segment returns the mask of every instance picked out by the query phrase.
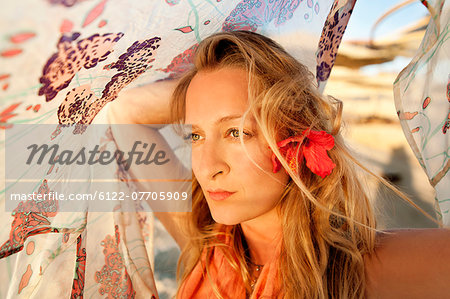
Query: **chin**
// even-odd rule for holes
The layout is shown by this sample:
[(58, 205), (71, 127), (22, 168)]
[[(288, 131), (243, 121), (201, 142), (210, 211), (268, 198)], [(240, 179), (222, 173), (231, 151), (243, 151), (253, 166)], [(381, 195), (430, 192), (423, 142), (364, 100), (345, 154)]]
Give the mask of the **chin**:
[(245, 220), (239, 218), (232, 214), (230, 215), (226, 215), (229, 213), (219, 213), (219, 215), (216, 213), (214, 213), (210, 210), (213, 220), (217, 223), (227, 225), (235, 225), (239, 224)]
[(242, 222), (240, 221), (236, 221), (235, 219), (231, 219), (223, 217), (215, 217), (213, 216), (214, 221), (217, 223), (227, 225), (236, 225), (240, 223)]

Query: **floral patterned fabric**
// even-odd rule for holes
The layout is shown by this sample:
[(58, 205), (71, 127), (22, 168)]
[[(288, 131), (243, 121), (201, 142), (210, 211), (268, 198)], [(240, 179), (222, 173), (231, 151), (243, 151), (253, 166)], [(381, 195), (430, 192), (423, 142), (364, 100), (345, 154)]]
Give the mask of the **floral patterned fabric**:
[(432, 17), (427, 28), (424, 38), (415, 56), (410, 63), (399, 75), (394, 84), (394, 93), (396, 108), (406, 137), (418, 160), (428, 176), (430, 183), (436, 190), (436, 211), (445, 226), (450, 226), (450, 176), (449, 172), (450, 164), (449, 158), (450, 154), (450, 63), (450, 5), (448, 1), (442, 0), (431, 0), (429, 1), (421, 1), (428, 9)]
[[(319, 85), (322, 89), (332, 68), (339, 44), (356, 0), (156, 0), (152, 1), (76, 0), (35, 0), (31, 1), (10, 1), (2, 5), (0, 24), (2, 36), (0, 40), (0, 133), (2, 137), (0, 158), (5, 156), (5, 132), (18, 124), (55, 124), (55, 131), (46, 138), (51, 140), (60, 134), (58, 124), (77, 124), (106, 123), (103, 107), (118, 97), (121, 90), (168, 78), (187, 70), (197, 44), (205, 37), (215, 32), (234, 30), (251, 30), (274, 38), (315, 73)], [(61, 212), (58, 203), (21, 203), (11, 212), (5, 212), (5, 191), (13, 182), (7, 182), (2, 188), (0, 199), (0, 298), (156, 298), (160, 296), (153, 270), (153, 216), (137, 207), (133, 213), (123, 213), (120, 204), (112, 212), (102, 213), (85, 210), (71, 213)], [(61, 187), (55, 183), (71, 176), (70, 167), (41, 169), (42, 176), (37, 193), (46, 194)], [(118, 164), (109, 170), (119, 181), (115, 189), (134, 189), (127, 182), (129, 175)], [(114, 150), (116, 146), (111, 132), (106, 131), (98, 140), (102, 147)], [(84, 128), (80, 125), (72, 134), (81, 134)], [(155, 248), (156, 253), (168, 249)], [(23, 134), (17, 138), (27, 138), (27, 134)]]

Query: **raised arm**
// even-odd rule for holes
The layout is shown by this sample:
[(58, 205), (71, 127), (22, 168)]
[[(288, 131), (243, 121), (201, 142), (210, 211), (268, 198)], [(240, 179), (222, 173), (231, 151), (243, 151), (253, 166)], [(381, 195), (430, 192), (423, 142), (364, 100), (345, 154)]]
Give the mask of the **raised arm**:
[(108, 115), (111, 123), (116, 124), (166, 124), (169, 122), (170, 108), (169, 104), (170, 98), (178, 82), (177, 80), (166, 80), (139, 87), (122, 91), (117, 99), (110, 104)]
[(378, 236), (378, 244), (375, 254), (365, 257), (366, 277), (368, 281), (367, 298), (450, 298), (449, 288), (450, 284), (450, 229), (409, 229), (405, 230), (388, 231), (391, 234), (382, 234)]
[[(175, 79), (168, 81), (162, 81), (139, 87), (123, 91), (115, 101), (109, 104), (108, 115), (109, 123), (114, 124), (168, 124), (169, 120), (170, 110), (169, 101), (177, 82)], [(137, 180), (136, 184), (140, 191), (145, 191), (152, 190), (153, 186), (148, 181), (138, 179), (145, 178), (149, 171), (158, 171), (159, 174), (163, 171), (173, 171), (180, 162), (170, 148), (165, 140), (158, 131), (156, 126), (135, 126), (131, 135), (129, 130), (120, 129), (120, 126), (112, 126), (112, 131), (119, 149), (125, 152), (131, 150), (131, 146), (138, 135), (141, 142), (154, 143), (161, 147), (165, 148), (166, 158), (170, 159), (169, 164), (152, 169), (152, 165), (141, 164), (141, 165), (132, 164), (129, 170), (131, 177)], [(159, 219), (180, 247), (183, 248), (187, 240), (181, 229), (184, 220), (187, 215), (185, 212), (154, 212), (155, 216)]]

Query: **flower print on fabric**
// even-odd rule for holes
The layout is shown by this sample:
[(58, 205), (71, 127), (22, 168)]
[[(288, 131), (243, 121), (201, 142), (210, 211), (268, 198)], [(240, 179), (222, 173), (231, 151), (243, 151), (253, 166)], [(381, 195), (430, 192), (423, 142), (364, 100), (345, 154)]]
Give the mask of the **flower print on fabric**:
[(300, 4), (301, 0), (274, 0), (270, 1), (256, 0), (244, 0), (237, 4), (237, 5), (225, 20), (222, 26), (222, 31), (228, 31), (243, 30), (256, 31), (258, 27), (269, 23), (275, 20), (275, 25), (277, 26), (281, 25), (293, 17), (294, 12)]
[(103, 252), (105, 256), (105, 264), (100, 271), (95, 272), (95, 281), (101, 285), (98, 291), (100, 295), (107, 295), (107, 298), (135, 298), (136, 293), (133, 289), (131, 281), (124, 264), (123, 257), (119, 251), (120, 233), (117, 225), (115, 225), (115, 236), (107, 235), (105, 239), (100, 243), (104, 248)]
[(150, 65), (154, 60), (154, 52), (159, 46), (160, 37), (155, 37), (150, 39), (142, 41), (137, 41), (130, 46), (125, 53), (120, 56), (117, 61), (105, 66), (104, 69), (111, 70), (116, 68), (119, 72), (113, 76), (107, 84), (102, 92), (102, 97), (98, 98), (91, 90), (90, 85), (83, 85), (73, 89), (67, 93), (66, 97), (59, 107), (58, 112), (59, 124), (90, 124), (98, 113), (107, 103), (116, 99), (120, 91), (126, 86), (151, 67)]
[[(58, 232), (58, 229), (50, 227), (51, 222), (50, 218), (54, 217), (58, 212), (58, 201), (54, 200), (46, 200), (42, 201), (28, 200), (30, 201), (21, 202), (11, 214), (14, 218), (11, 224), (11, 228), (9, 238), (4, 244), (0, 246), (0, 259), (22, 250), (25, 242), (28, 237), (39, 234), (43, 234), (53, 232)], [(49, 194), (50, 190), (46, 180), (43, 180), (38, 190), (39, 195)]]
[(76, 4), (86, 1), (87, 0), (47, 0), (48, 3), (52, 5), (61, 5), (67, 7), (71, 7), (75, 5)]
[[(71, 298), (83, 298), (83, 294), (85, 285), (85, 279), (86, 259), (85, 236), (83, 239), (81, 234), (77, 239), (77, 246), (76, 259), (75, 274), (72, 289)], [(86, 235), (86, 230), (82, 234)]]
[(174, 57), (169, 65), (164, 69), (159, 70), (170, 74), (168, 78), (172, 78), (187, 71), (192, 63), (193, 63), (193, 60), (194, 54), (198, 46), (198, 42), (183, 52)]
[(8, 120), (13, 117), (17, 115), (17, 113), (14, 113), (15, 109), (22, 103), (14, 103), (5, 109), (1, 112), (0, 113), (0, 128), (2, 129), (6, 129), (12, 126), (12, 124), (8, 123)]
[(154, 52), (160, 45), (161, 37), (155, 37), (142, 41), (136, 41), (132, 46), (127, 49), (126, 53), (122, 54), (116, 62), (108, 65), (109, 69), (117, 69), (118, 73), (112, 77), (110, 82), (108, 83), (103, 91), (102, 99), (108, 99), (108, 102), (115, 99), (122, 88), (123, 88), (134, 80), (148, 69), (151, 68), (150, 64), (155, 60), (154, 56)]
[(111, 52), (114, 45), (123, 35), (123, 33), (109, 33), (101, 35), (95, 34), (85, 39), (77, 40), (80, 36), (80, 33), (73, 33), (71, 36), (63, 35), (57, 43), (58, 52), (52, 55), (44, 67), (42, 75), (39, 80), (43, 85), (39, 90), (38, 95), (45, 95), (47, 102), (55, 98), (58, 93), (69, 85), (77, 72), (82, 68), (88, 69), (94, 67), (100, 62), (105, 60)]
[(318, 82), (325, 81), (329, 78), (331, 70), (335, 62), (339, 45), (341, 41), (348, 22), (352, 13), (356, 0), (342, 1), (335, 0), (335, 1), (325, 22), (320, 40), (318, 45), (317, 58), (316, 77)]

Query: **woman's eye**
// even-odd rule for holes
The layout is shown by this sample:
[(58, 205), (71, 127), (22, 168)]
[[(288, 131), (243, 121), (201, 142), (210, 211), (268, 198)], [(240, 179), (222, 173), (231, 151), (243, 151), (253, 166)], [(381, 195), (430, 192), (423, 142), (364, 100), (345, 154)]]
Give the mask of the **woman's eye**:
[[(234, 138), (238, 138), (240, 137), (240, 133), (239, 129), (235, 128), (228, 130), (226, 135), (229, 136), (233, 137)], [(251, 134), (245, 131), (243, 131), (244, 138), (251, 135)]]
[(195, 142), (196, 141), (200, 140), (200, 136), (201, 137), (199, 134), (193, 133), (191, 135), (191, 141)]
[(232, 137), (237, 138), (239, 138), (239, 130), (235, 129), (232, 129), (230, 133)]
[(188, 134), (184, 136), (184, 140), (185, 140), (189, 142), (195, 142), (199, 140), (200, 140), (201, 136), (199, 134), (193, 133), (189, 133), (191, 134)]

